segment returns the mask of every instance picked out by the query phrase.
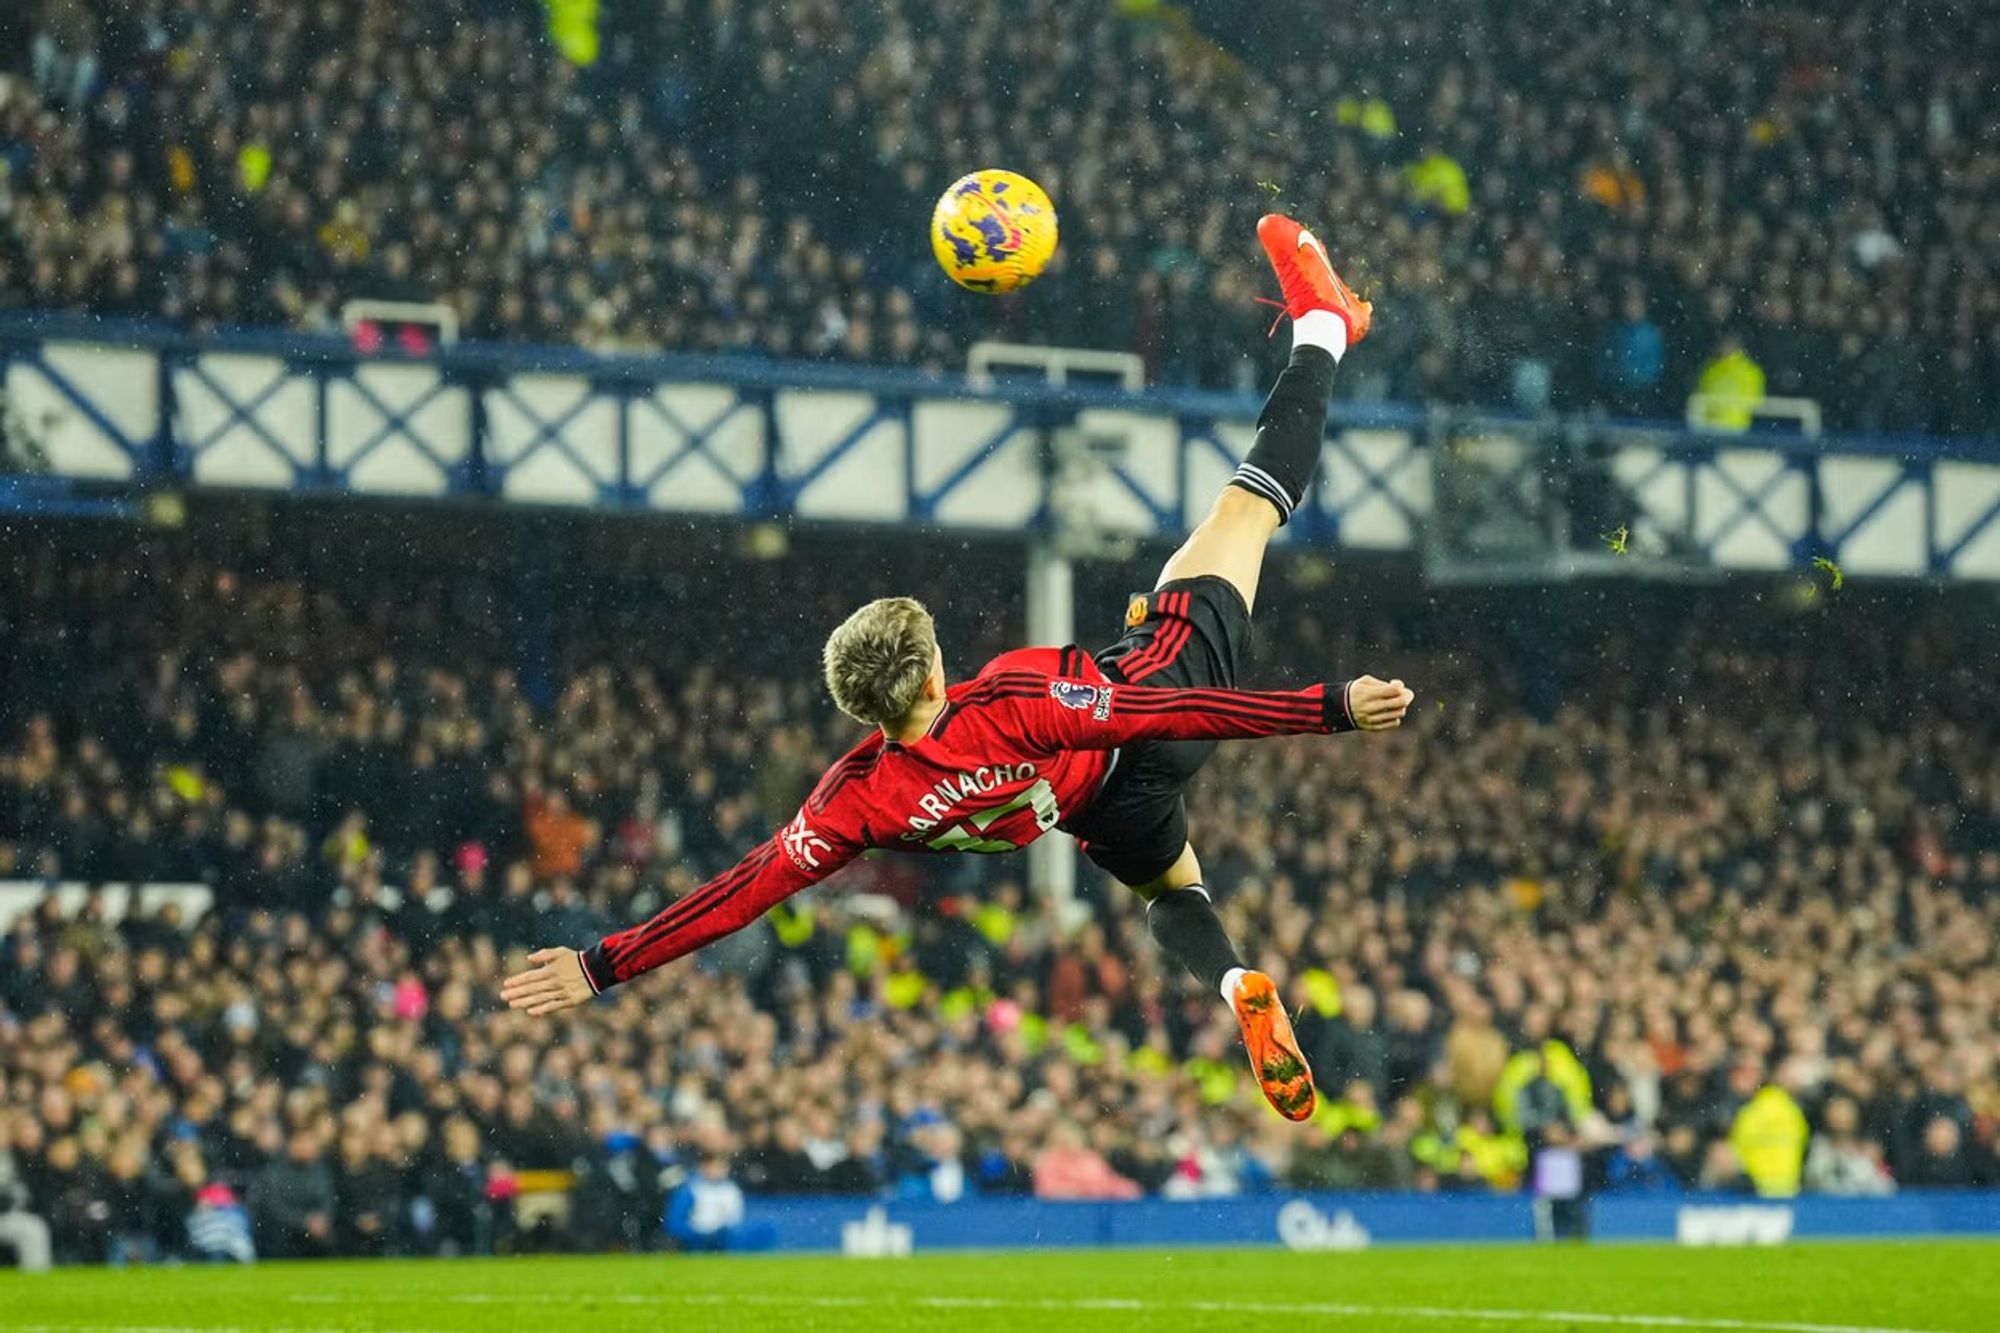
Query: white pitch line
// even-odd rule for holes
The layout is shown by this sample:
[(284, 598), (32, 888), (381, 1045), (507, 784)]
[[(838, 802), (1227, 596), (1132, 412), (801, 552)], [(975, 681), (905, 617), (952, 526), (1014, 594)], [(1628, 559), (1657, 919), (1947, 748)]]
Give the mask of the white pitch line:
[[(93, 1322), (88, 1324), (5, 1324), (6, 1333), (354, 1333), (351, 1328), (305, 1328), (285, 1326), (201, 1325), (140, 1325)], [(429, 1330), (386, 1330), (382, 1333), (429, 1333)]]
[[(1411, 1319), (1451, 1323), (1495, 1322), (1569, 1324), (1617, 1328), (1701, 1330), (1711, 1333), (1937, 1333), (1941, 1331), (1886, 1326), (1755, 1320), (1681, 1315), (1360, 1304), (1328, 1302), (1184, 1301), (1123, 1298), (1031, 1298), (924, 1296), (906, 1297), (820, 1296), (789, 1297), (760, 1293), (729, 1294), (714, 1293), (607, 1294), (584, 1298), (545, 1293), (510, 1296), (488, 1293), (457, 1293), (440, 1296), (411, 1295), (410, 1299), (469, 1305), (501, 1305), (547, 1303), (577, 1304), (584, 1300), (609, 1305), (640, 1306), (673, 1305), (700, 1306), (760, 1305), (793, 1308), (843, 1309), (898, 1304), (931, 1309), (1162, 1312), (1344, 1316), (1377, 1319)], [(345, 1303), (346, 1296), (318, 1293), (292, 1296), (294, 1303)], [(212, 1330), (207, 1333), (236, 1333), (232, 1330)]]

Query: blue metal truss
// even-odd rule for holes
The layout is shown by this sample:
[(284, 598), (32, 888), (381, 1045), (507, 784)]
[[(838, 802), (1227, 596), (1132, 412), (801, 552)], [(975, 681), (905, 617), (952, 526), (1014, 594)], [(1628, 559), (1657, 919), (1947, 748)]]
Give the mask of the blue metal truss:
[(780, 428), (776, 423), (775, 409), (767, 402), (768, 443), (766, 476), (761, 511), (768, 514), (783, 514), (793, 510), (804, 493), (861, 445), (878, 425), (898, 421), (904, 427), (906, 494), (915, 496), (914, 448), (910, 441), (913, 428), (909, 400), (878, 400), (875, 408), (837, 439), (808, 467), (794, 477), (784, 478), (777, 472), (776, 461), (781, 452)]
[[(909, 493), (909, 517), (914, 521), (928, 523), (936, 521), (938, 505), (988, 461), (1010, 440), (1024, 429), (1032, 429), (1040, 423), (1026, 413), (1015, 411), (999, 430), (990, 434), (958, 463), (934, 489), (926, 493), (913, 487)], [(858, 437), (845, 445), (842, 452), (858, 445)], [(1039, 514), (1045, 507), (1045, 501), (1036, 507)], [(910, 446), (914, 453), (915, 444), (912, 439)], [(912, 458), (912, 477), (914, 473), (914, 458)]]
[[(1754, 520), (1793, 553), (1795, 559), (1807, 559), (1815, 551), (1814, 540), (1819, 509), (1815, 481), (1810, 463), (1801, 460), (1781, 458), (1777, 467), (1752, 489), (1747, 489), (1719, 463), (1705, 468), (1705, 473), (1732, 493), (1740, 503), (1732, 513), (1703, 538), (1711, 547), (1718, 547), (1747, 522)], [(1808, 490), (1807, 515), (1798, 532), (1789, 531), (1766, 507), (1779, 487), (1792, 477), (1802, 478)]]
[(1931, 534), (1929, 570), (1935, 575), (1947, 576), (1952, 573), (1958, 560), (1975, 540), (1989, 532), (2000, 531), (2000, 499), (1996, 499), (1973, 520), (1959, 537), (1947, 545), (1939, 545), (1936, 535), (1936, 496), (1933, 490), (1926, 506), (1926, 513)]
[[(213, 453), (227, 440), (254, 440), (284, 462), (294, 487), (365, 493), (360, 466), (394, 444), (435, 466), (441, 495), (506, 496), (510, 470), (552, 458), (585, 482), (589, 504), (634, 511), (675, 505), (673, 478), (692, 464), (727, 483), (706, 497), (752, 518), (814, 518), (823, 486), (834, 482), (845, 504), (880, 502), (864, 521), (940, 524), (999, 451), (1025, 433), (1035, 448), (1093, 408), (1143, 415), (1168, 426), (1177, 445), (1172, 486), (1149, 486), (1136, 460), (1112, 458), (1106, 470), (1153, 532), (1170, 539), (1197, 517), (1207, 497), (1190, 494), (1191, 464), (1211, 458), (1230, 469), (1240, 460), (1223, 441), (1222, 423), (1251, 423), (1260, 404), (1243, 395), (1004, 384), (989, 388), (910, 372), (702, 357), (608, 358), (577, 350), (460, 346), (417, 361), (391, 354), (381, 361), (432, 367), (437, 379), (398, 408), (361, 371), (370, 363), (337, 340), (258, 335), (200, 341), (150, 328), (35, 317), (0, 323), (0, 385), (13, 368), (28, 367), (75, 416), (73, 458), (107, 441), (130, 457), (139, 485), (188, 481), (203, 457), (202, 480), (229, 486), (228, 461)], [(1611, 440), (1659, 454), (1626, 491), (1640, 495), (1679, 468), (1687, 524), (1707, 523), (1698, 540), (1712, 555), (1749, 524), (1776, 537), (1796, 562), (1824, 553), (1838, 559), (1862, 536), (1895, 546), (1935, 577), (2000, 577), (2000, 557), (1983, 544), (2000, 530), (2000, 497), (1983, 506), (1947, 540), (1941, 538), (1937, 463), (1950, 461), (2000, 474), (2000, 442), (1894, 439), (1805, 441), (1778, 436), (1703, 437), (1654, 423), (1591, 423)], [(1352, 472), (1352, 490), (1304, 508), (1287, 533), (1293, 541), (1339, 547), (1359, 506), (1386, 504), (1415, 534), (1429, 518), (1428, 504), (1407, 482), (1441, 428), (1416, 407), (1337, 404), (1326, 450)], [(151, 355), (157, 419), (131, 428), (128, 402), (112, 408), (108, 385), (130, 362), (106, 363), (106, 388), (95, 385), (73, 356), (58, 368), (48, 349), (56, 343)], [(341, 382), (374, 417), (336, 464), (329, 456), (328, 389)], [(209, 358), (220, 355), (271, 357), (282, 369), (254, 391), (232, 392)], [(885, 424), (898, 426), (902, 486), (871, 484), (861, 469), (883, 466), (870, 448)], [(532, 374), (576, 379), (577, 399), (554, 412), (537, 410), (521, 379)], [(1879, 480), (1828, 479), (1823, 460), (1846, 457), (1894, 461), (1894, 474)], [(869, 399), (859, 416), (817, 419), (799, 396), (830, 391)], [(720, 392), (718, 409), (701, 422), (657, 392), (678, 384)], [(217, 421), (191, 432), (176, 392), (197, 386), (216, 400)], [(1748, 484), (1718, 465), (1722, 453), (1770, 454), (1772, 474)], [(526, 438), (498, 456), (490, 410), (502, 404), (520, 415)], [(1391, 431), (1405, 440), (1385, 462), (1343, 435), (1346, 430)], [(1051, 471), (1045, 451), (1028, 484), (1042, 488), (1022, 510), (1046, 522)], [(1797, 524), (1773, 511), (1777, 495), (1795, 477), (1805, 486), (1805, 508)], [(1714, 477), (1723, 511), (1699, 515), (1696, 492), (1703, 474)], [(1483, 424), (1498, 433), (1547, 430), (1546, 424), (1495, 417)], [(1922, 521), (1892, 506), (1906, 486), (1922, 493)], [(651, 440), (664, 426), (667, 446), (634, 458), (640, 428)], [(915, 414), (919, 406), (944, 422), (919, 439)], [(438, 414), (435, 406), (451, 394), (465, 394), (466, 411)], [(965, 408), (964, 433), (952, 439), (951, 411)], [(279, 397), (301, 382), (311, 390), (295, 403)], [(585, 415), (609, 405), (609, 428)], [(813, 460), (788, 473), (787, 456)], [(1828, 484), (1847, 488), (1829, 505)], [(61, 473), (64, 444), (50, 450)]]
[[(691, 457), (699, 457), (741, 492), (747, 488), (709, 446), (718, 430), (743, 412), (760, 410), (760, 405), (749, 401), (741, 395), (701, 428), (690, 427), (651, 394), (628, 395), (621, 407), (619, 453), (625, 503), (642, 507), (653, 486)], [(642, 475), (635, 472), (630, 456), (630, 415), (641, 407), (649, 410), (683, 439), (681, 447), (656, 467)], [(754, 508), (746, 494), (746, 508)]]
[[(580, 394), (573, 403), (549, 420), (531, 408), (516, 389), (506, 382), (499, 382), (489, 389), (506, 399), (531, 427), (531, 437), (511, 466), (517, 466), (544, 447), (563, 456), (581, 476), (593, 479), (601, 502), (609, 506), (622, 507), (629, 504), (629, 488), (623, 474), (607, 482), (562, 432), (584, 413), (602, 402), (590, 391)], [(628, 437), (624, 407), (622, 403), (619, 413), (622, 466), (626, 453), (624, 445)], [(490, 472), (500, 473), (506, 469), (489, 458), (485, 461)]]
[(162, 430), (143, 441), (132, 438), (109, 417), (90, 396), (47, 360), (39, 343), (0, 337), (0, 392), (4, 389), (11, 368), (17, 364), (29, 367), (110, 441), (132, 459), (134, 477), (144, 479), (166, 470), (158, 447), (165, 434)]
[(1359, 474), (1360, 484), (1358, 491), (1337, 511), (1322, 506), (1311, 511), (1316, 521), (1324, 525), (1324, 538), (1330, 542), (1338, 542), (1340, 534), (1340, 518), (1345, 509), (1353, 508), (1373, 496), (1379, 496), (1400, 514), (1414, 533), (1422, 518), (1392, 484), (1393, 480), (1421, 456), (1417, 435), (1413, 434), (1394, 459), (1379, 470), (1363, 458), (1362, 454), (1343, 439), (1337, 438), (1331, 443), (1331, 449)]
[(250, 431), (279, 459), (292, 470), (296, 484), (312, 484), (324, 470), (324, 408), (323, 383), (316, 383), (314, 396), (317, 407), (314, 435), (318, 457), (310, 463), (302, 464), (287, 447), (256, 415), (258, 410), (296, 382), (283, 368), (270, 382), (246, 400), (235, 399), (196, 358), (170, 359), (172, 369), (192, 376), (202, 384), (222, 407), (224, 422), (200, 438), (181, 439), (172, 423), (177, 413), (168, 411), (169, 429), (174, 431), (171, 452), (177, 474), (190, 475), (194, 461), (241, 427)]
[(401, 410), (390, 408), (350, 366), (338, 377), (382, 418), (383, 424), (351, 453), (338, 469), (331, 464), (327, 435), (326, 379), (320, 380), (318, 445), (320, 480), (353, 490), (351, 478), (355, 468), (391, 440), (401, 440), (428, 458), (448, 480), (448, 489), (462, 494), (470, 488), (473, 470), (467, 460), (454, 461), (410, 426), (413, 419), (429, 404), (463, 387), (441, 373), (434, 384)]

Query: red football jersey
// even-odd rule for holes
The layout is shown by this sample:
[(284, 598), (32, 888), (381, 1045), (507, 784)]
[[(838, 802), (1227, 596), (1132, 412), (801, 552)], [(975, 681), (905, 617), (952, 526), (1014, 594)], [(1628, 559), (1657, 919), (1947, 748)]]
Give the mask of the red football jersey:
[(1018, 650), (995, 659), (976, 677), (949, 688), (946, 704), (923, 737), (903, 745), (875, 731), (829, 769), (794, 819), (732, 869), (690, 892), (641, 925), (610, 936), (581, 953), (585, 973), (598, 991), (660, 966), (751, 923), (776, 903), (829, 875), (869, 848), (908, 852), (1012, 852), (1087, 808), (1115, 764), (1118, 747), (1139, 741), (1249, 738), (1351, 730), (1344, 688), (1316, 685), (1297, 691), (1162, 688), (1111, 682), (1083, 650), (1072, 648)]

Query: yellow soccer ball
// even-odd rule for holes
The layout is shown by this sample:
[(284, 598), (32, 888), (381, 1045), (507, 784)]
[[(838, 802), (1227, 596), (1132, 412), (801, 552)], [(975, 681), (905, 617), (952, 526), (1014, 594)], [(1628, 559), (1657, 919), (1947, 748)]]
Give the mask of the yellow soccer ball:
[(940, 198), (933, 212), (931, 235), (934, 252), (941, 267), (961, 287), (994, 295), (1017, 290), (1039, 275), (1055, 251), (1058, 238), (1057, 216), (1048, 195), (1036, 182), (1011, 171), (992, 169), (973, 172), (956, 181)]

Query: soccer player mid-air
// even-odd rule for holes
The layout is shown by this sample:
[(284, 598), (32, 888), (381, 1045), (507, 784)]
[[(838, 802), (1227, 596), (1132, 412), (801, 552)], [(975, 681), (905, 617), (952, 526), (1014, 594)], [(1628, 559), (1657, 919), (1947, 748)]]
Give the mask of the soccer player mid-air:
[(1338, 278), (1320, 241), (1290, 218), (1263, 217), (1257, 232), (1281, 283), (1294, 347), (1261, 413), (1253, 447), (1203, 521), (1164, 566), (1155, 590), (1129, 607), (1124, 637), (1094, 656), (1075, 647), (1025, 649), (1001, 655), (970, 680), (949, 684), (930, 614), (908, 597), (864, 605), (832, 633), (824, 648), (825, 679), (840, 711), (875, 730), (827, 771), (793, 821), (735, 866), (640, 924), (585, 948), (544, 948), (501, 988), (509, 1005), (540, 1016), (573, 1006), (754, 922), (774, 904), (827, 877), (868, 849), (914, 852), (1009, 852), (1056, 828), (1072, 834), (1091, 860), (1146, 899), (1149, 928), (1162, 947), (1233, 1008), (1262, 1092), (1282, 1115), (1302, 1121), (1314, 1110), (1314, 1086), (1271, 977), (1246, 968), (1213, 908), (1188, 831), (1182, 791), (1221, 739), (1396, 728), (1414, 698), (1402, 682), (1365, 676), (1288, 692), (1235, 689), (1267, 543), (1300, 502), (1318, 468), (1329, 392), (1342, 354), (1368, 334), (1372, 310)]

